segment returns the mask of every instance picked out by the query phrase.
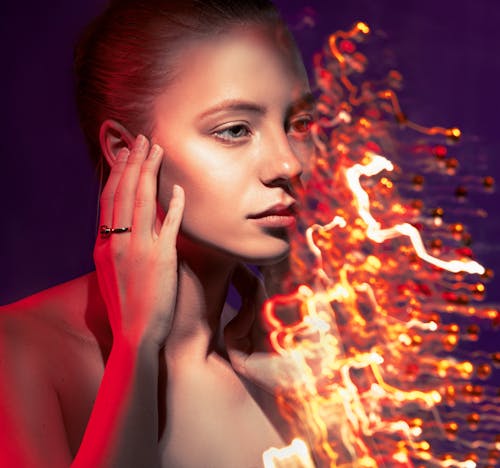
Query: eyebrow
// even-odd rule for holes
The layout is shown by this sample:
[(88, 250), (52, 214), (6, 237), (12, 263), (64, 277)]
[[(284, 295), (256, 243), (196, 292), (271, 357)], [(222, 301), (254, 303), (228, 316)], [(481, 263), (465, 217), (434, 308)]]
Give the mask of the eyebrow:
[[(267, 114), (267, 107), (253, 102), (235, 99), (227, 99), (206, 110), (199, 114), (198, 118), (201, 119), (214, 114), (225, 111), (245, 111), (263, 115)], [(314, 105), (315, 99), (312, 93), (308, 92), (305, 93), (288, 106), (287, 115), (291, 114), (296, 110), (306, 108)]]
[(240, 100), (232, 99), (228, 99), (223, 101), (208, 109), (201, 113), (197, 118), (204, 118), (210, 115), (225, 111), (247, 111), (264, 115), (267, 111), (266, 107), (256, 103)]

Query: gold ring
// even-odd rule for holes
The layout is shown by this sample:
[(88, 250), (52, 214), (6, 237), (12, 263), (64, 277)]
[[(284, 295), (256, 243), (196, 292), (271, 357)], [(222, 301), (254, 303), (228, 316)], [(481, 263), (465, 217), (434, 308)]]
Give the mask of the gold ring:
[(99, 232), (102, 238), (106, 238), (110, 236), (112, 234), (118, 234), (130, 232), (132, 231), (132, 227), (131, 226), (127, 227), (111, 228), (106, 225), (101, 225), (99, 229)]

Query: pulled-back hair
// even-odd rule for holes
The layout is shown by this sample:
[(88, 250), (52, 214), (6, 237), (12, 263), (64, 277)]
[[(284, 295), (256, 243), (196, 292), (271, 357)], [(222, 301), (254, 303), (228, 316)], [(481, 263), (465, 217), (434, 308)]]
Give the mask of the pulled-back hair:
[[(152, 117), (153, 101), (175, 77), (176, 71), (175, 61), (182, 53), (182, 42), (191, 39), (200, 39), (221, 32), (229, 27), (250, 24), (262, 24), (273, 25), (282, 24), (278, 12), (269, 0), (112, 0), (107, 9), (85, 29), (75, 49), (76, 96), (80, 122), (94, 163), (98, 166), (103, 163), (99, 140), (99, 129), (104, 120), (113, 119), (121, 123), (134, 135), (141, 133), (150, 137), (154, 124)], [(102, 168), (106, 176), (109, 168)]]

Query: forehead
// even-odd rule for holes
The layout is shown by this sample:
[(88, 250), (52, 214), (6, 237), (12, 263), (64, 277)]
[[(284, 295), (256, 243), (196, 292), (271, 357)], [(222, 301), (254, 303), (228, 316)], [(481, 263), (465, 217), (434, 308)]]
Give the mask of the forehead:
[(193, 103), (199, 111), (203, 107), (212, 105), (223, 99), (244, 99), (263, 101), (267, 105), (287, 105), (309, 91), (306, 72), (296, 48), (286, 35), (278, 28), (243, 26), (233, 26), (229, 31), (188, 42), (179, 56), (175, 80), (169, 84), (159, 101), (161, 108), (167, 105), (171, 108), (177, 103), (186, 107)]

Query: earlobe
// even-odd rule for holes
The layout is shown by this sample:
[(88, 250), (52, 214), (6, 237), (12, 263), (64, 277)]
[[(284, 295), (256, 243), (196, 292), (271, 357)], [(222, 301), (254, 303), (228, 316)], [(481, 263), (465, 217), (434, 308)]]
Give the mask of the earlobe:
[(117, 155), (120, 150), (125, 147), (131, 150), (135, 139), (129, 131), (129, 130), (116, 120), (108, 119), (102, 123), (100, 130), (100, 134), (99, 136), (101, 149), (106, 160), (110, 167), (113, 167)]

